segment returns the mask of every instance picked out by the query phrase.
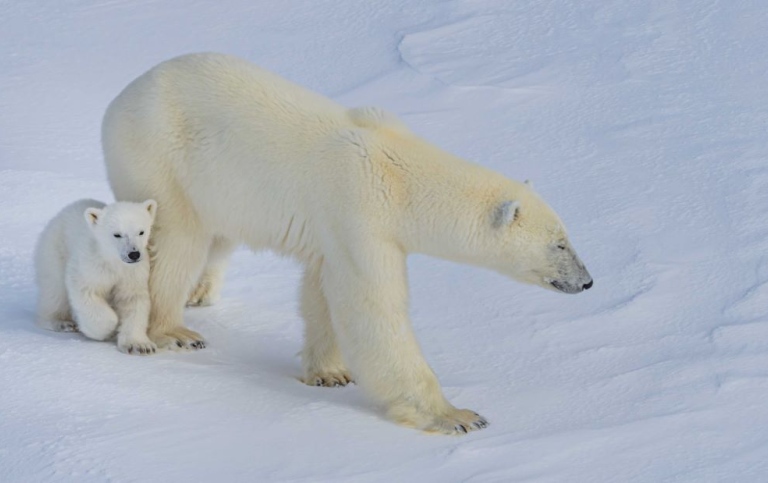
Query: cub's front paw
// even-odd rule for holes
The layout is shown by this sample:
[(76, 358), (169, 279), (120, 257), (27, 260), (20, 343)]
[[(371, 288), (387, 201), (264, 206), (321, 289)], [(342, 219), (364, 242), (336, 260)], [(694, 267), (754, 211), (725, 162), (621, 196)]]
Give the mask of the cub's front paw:
[(136, 355), (149, 355), (154, 354), (157, 350), (157, 345), (148, 339), (127, 339), (129, 340), (118, 341), (118, 349), (124, 353)]
[(158, 348), (177, 351), (182, 350), (193, 350), (202, 349), (206, 347), (205, 341), (199, 333), (183, 327), (178, 327), (162, 333), (150, 333), (149, 337), (156, 344)]

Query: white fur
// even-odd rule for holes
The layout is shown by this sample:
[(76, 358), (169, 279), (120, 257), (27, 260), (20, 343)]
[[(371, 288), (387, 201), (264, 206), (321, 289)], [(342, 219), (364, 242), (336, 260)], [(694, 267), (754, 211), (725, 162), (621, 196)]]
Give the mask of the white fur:
[(110, 183), (118, 200), (157, 199), (161, 206), (154, 243), (158, 253), (150, 278), (152, 306), (149, 334), (161, 346), (193, 345), (203, 338), (182, 326), (183, 307), (189, 293), (218, 291), (225, 259), (236, 243), (245, 243), (254, 250), (269, 248), (305, 263), (301, 310), (307, 324), (303, 363), (306, 384), (344, 385), (353, 377), (397, 422), (430, 431), (454, 433), (485, 427), (486, 421), (472, 411), (456, 409), (448, 403), (413, 334), (408, 314), (407, 253), (419, 252), (499, 270), (519, 280), (554, 289), (552, 282), (575, 292), (591, 279), (568, 243), (563, 225), (553, 211), (527, 186), (442, 151), (414, 135), (393, 116), (375, 108), (348, 109), (238, 58), (215, 54), (193, 54), (166, 61), (132, 82), (111, 104), (103, 122), (103, 142)]
[(35, 253), (36, 278), (39, 290), (38, 307), (38, 323), (48, 330), (69, 331), (78, 330), (88, 337), (97, 340), (106, 340), (117, 334), (117, 345), (120, 350), (127, 353), (146, 354), (156, 351), (156, 345), (147, 337), (150, 303), (148, 289), (148, 281), (150, 264), (147, 248), (157, 204), (152, 199), (142, 203), (115, 203), (107, 206), (102, 202), (85, 199), (70, 204), (51, 220), (40, 236)]

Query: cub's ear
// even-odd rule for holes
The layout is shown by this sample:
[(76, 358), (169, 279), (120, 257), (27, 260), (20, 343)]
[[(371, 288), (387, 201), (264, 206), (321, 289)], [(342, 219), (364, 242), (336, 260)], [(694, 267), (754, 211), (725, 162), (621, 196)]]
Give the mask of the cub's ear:
[(152, 218), (154, 219), (156, 212), (157, 207), (157, 203), (154, 199), (150, 199), (143, 202), (143, 204), (144, 208), (148, 211)]
[(524, 184), (528, 186), (530, 189), (534, 189), (534, 187), (532, 181), (528, 179), (527, 178), (524, 182)]
[(517, 201), (508, 200), (502, 202), (496, 206), (493, 217), (493, 224), (494, 228), (498, 228), (509, 225), (517, 218), (520, 207), (520, 203)]
[(93, 208), (87, 208), (84, 212), (85, 219), (90, 226), (94, 226), (98, 224), (99, 220), (102, 215), (103, 211), (101, 209)]

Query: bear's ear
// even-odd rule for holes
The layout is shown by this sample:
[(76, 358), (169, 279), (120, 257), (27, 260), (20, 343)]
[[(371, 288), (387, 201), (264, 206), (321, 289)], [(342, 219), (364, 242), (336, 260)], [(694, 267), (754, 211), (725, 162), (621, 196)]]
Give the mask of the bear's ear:
[(524, 184), (528, 186), (530, 189), (534, 189), (534, 187), (532, 181), (528, 179), (527, 178), (524, 182)]
[(496, 228), (500, 228), (508, 225), (515, 221), (518, 215), (520, 207), (520, 203), (517, 201), (507, 200), (496, 206), (493, 217), (493, 226)]
[(87, 208), (84, 212), (84, 216), (89, 226), (93, 226), (97, 225), (100, 218), (102, 214), (102, 210), (95, 208)]
[(156, 213), (157, 203), (155, 200), (151, 199), (144, 201), (143, 204), (144, 208), (146, 209), (152, 218), (153, 220), (154, 218)]

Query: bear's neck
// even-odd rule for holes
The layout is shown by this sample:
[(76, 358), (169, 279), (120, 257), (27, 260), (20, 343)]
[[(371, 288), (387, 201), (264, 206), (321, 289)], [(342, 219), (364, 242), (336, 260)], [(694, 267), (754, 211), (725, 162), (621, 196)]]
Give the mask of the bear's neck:
[(477, 262), (476, 258), (490, 232), (494, 207), (512, 195), (513, 182), (498, 173), (452, 156), (450, 159), (424, 160), (416, 171), (409, 186), (408, 223), (405, 246), (408, 251), (465, 263)]

